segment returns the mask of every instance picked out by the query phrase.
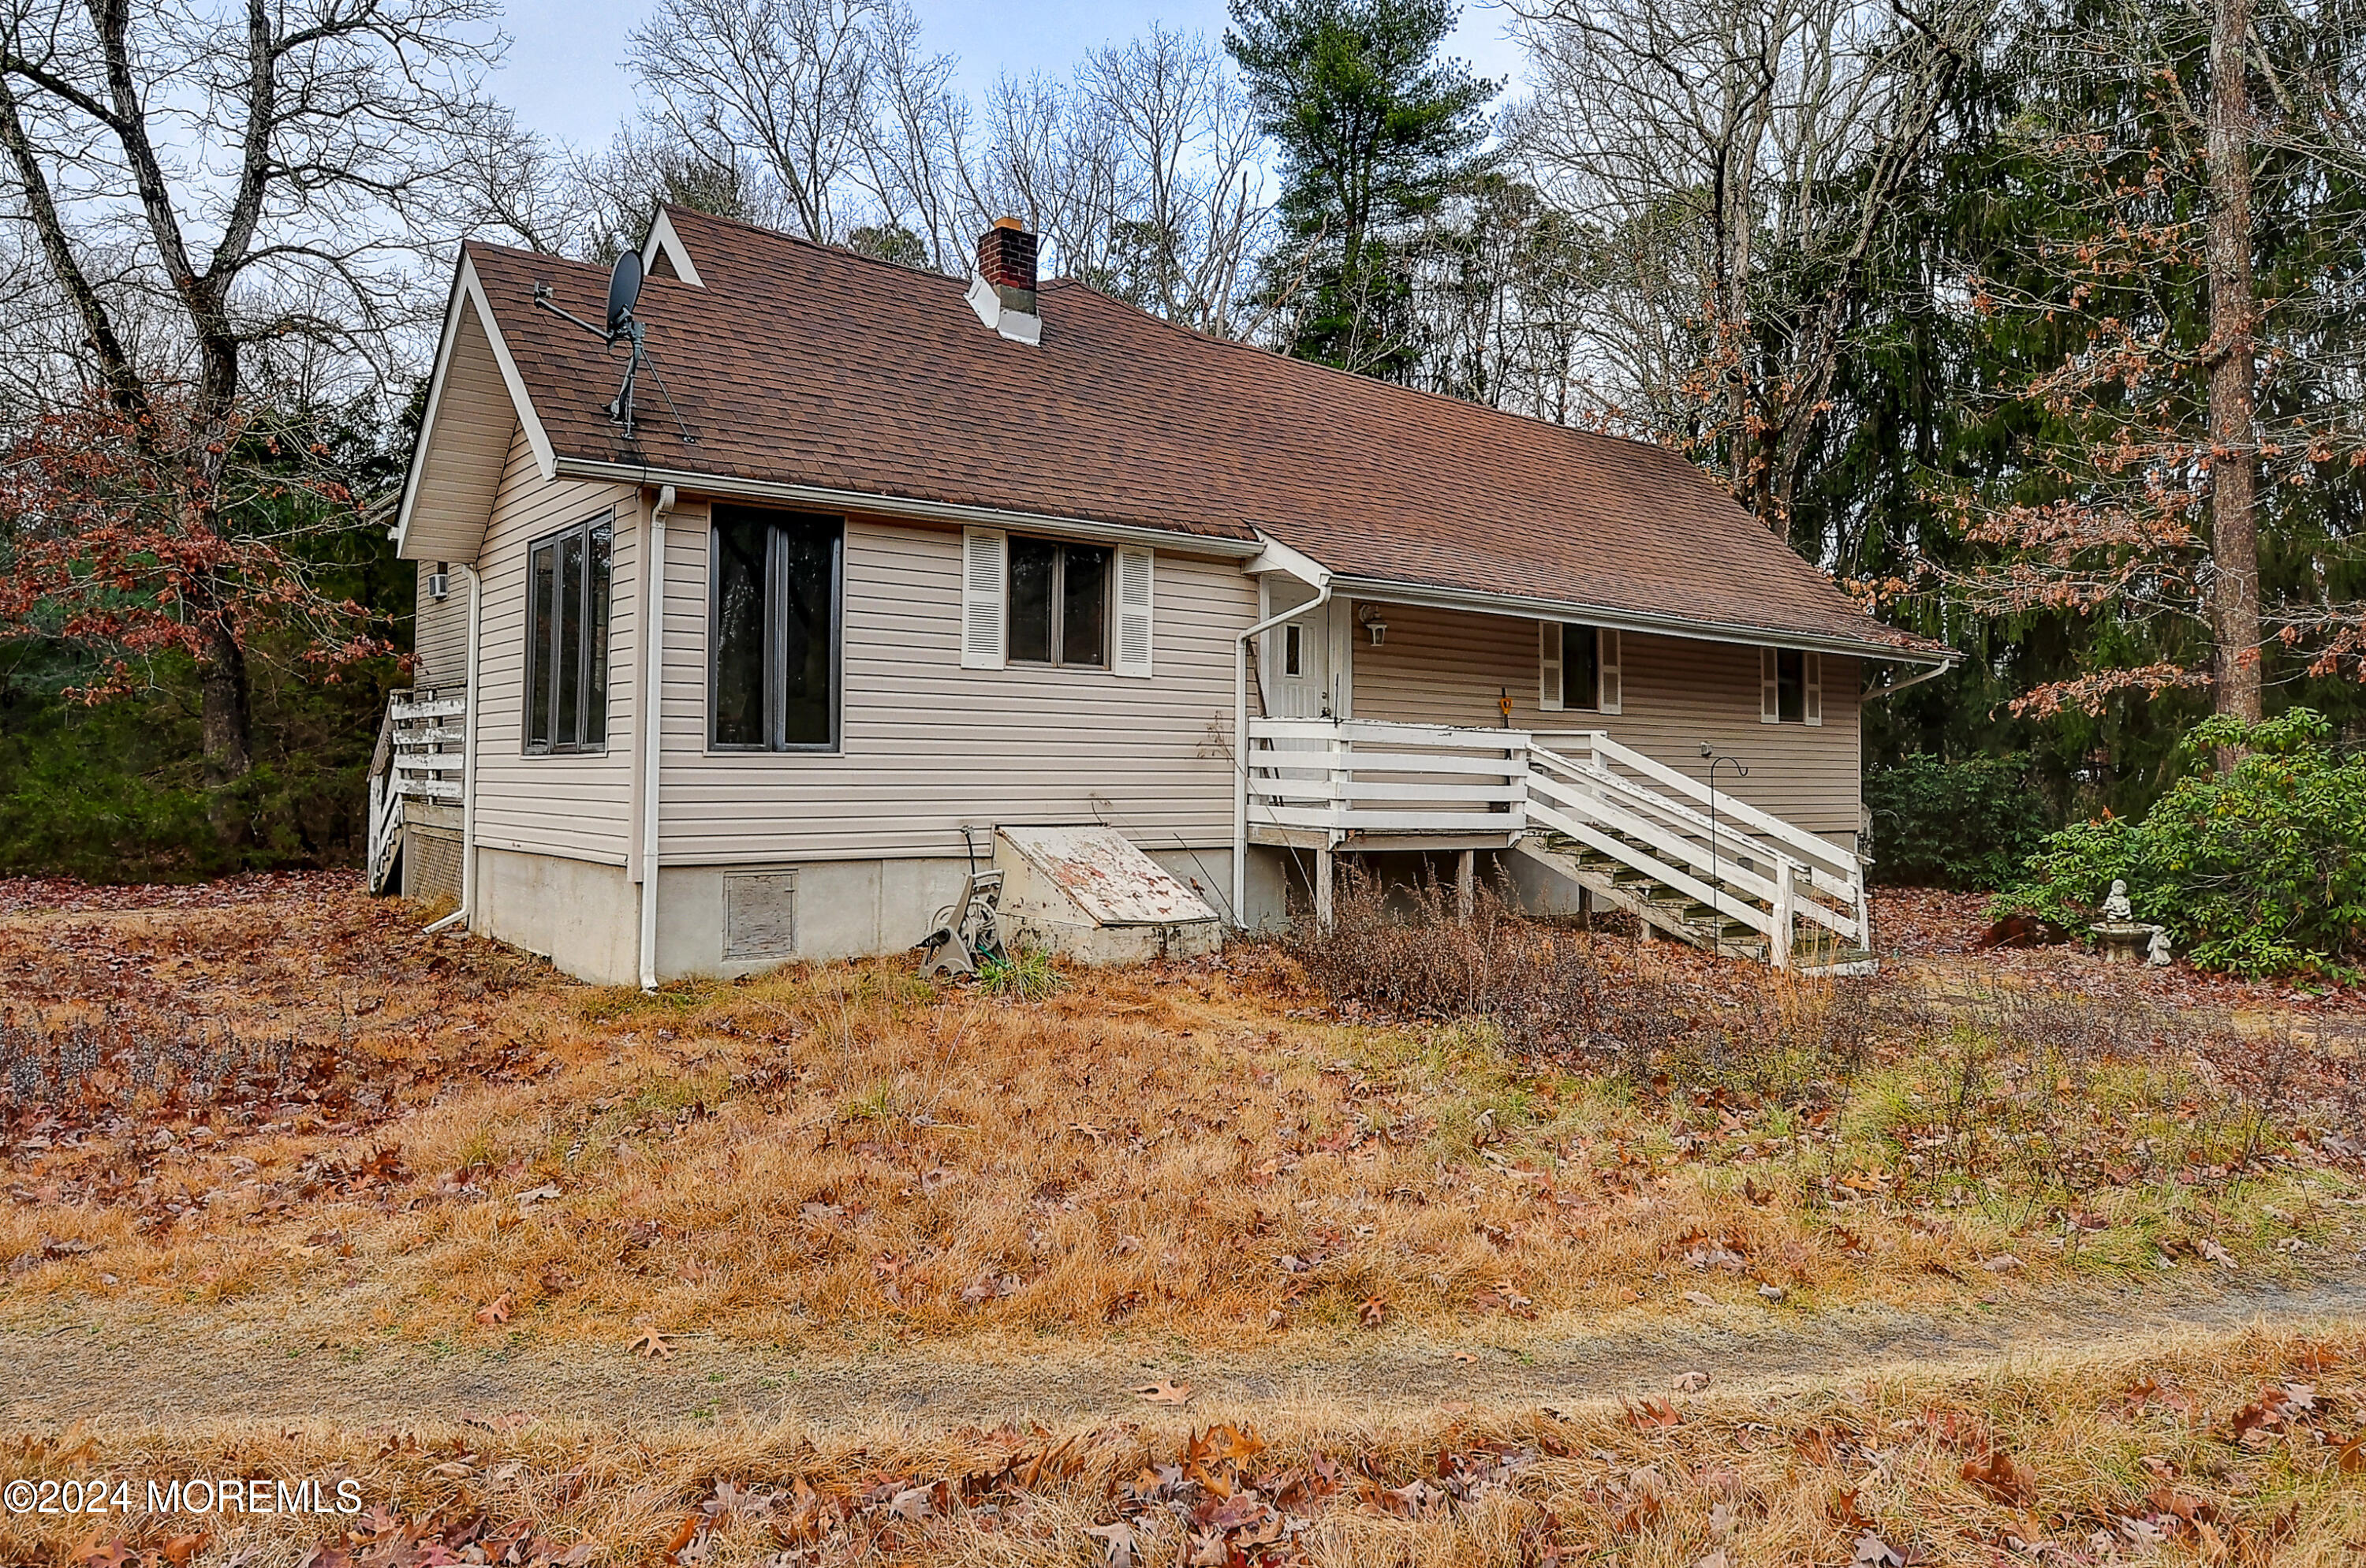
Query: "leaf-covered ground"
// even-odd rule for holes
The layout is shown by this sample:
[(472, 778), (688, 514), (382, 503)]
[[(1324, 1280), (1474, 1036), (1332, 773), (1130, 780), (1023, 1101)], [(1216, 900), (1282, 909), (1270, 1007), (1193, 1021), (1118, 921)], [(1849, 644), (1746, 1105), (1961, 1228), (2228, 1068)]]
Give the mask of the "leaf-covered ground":
[[(2338, 1010), (2252, 1008), (2242, 1028), (2139, 972), (2083, 972), (2067, 984), (1962, 958), (1870, 987), (1788, 982), (1682, 951), (1604, 939), (1585, 957), (1637, 1038), (1577, 1054), (1511, 1052), (1493, 1023), (1376, 1017), (1314, 993), (1287, 960), (1254, 947), (1196, 964), (1079, 976), (1041, 1002), (919, 985), (901, 962), (822, 967), (644, 996), (574, 986), (490, 943), (434, 937), (344, 877), (287, 877), (165, 894), (0, 886), (0, 1043), (7, 1054), (0, 1330), (20, 1347), (62, 1332), (124, 1348), (111, 1416), (141, 1407), (124, 1390), (220, 1345), (281, 1345), (366, 1367), (399, 1353), (481, 1367), (563, 1349), (659, 1368), (684, 1335), (790, 1362), (893, 1354), (923, 1366), (1137, 1355), (1153, 1394), (1177, 1348), (1285, 1369), (1296, 1358), (1521, 1355), (1575, 1335), (1813, 1332), (1848, 1312), (2012, 1315), (2097, 1292), (2177, 1297), (2355, 1273), (2361, 1219), (2357, 1054)], [(580, 1542), (597, 1508), (639, 1510), (629, 1552), (853, 1554), (893, 1545), (977, 1561), (1394, 1561), (1571, 1556), (1625, 1515), (1639, 1562), (1774, 1561), (1834, 1520), (1910, 1555), (1917, 1515), (1806, 1508), (1767, 1466), (1780, 1410), (1707, 1412), (1624, 1426), (1621, 1449), (1504, 1411), (1360, 1431), (1331, 1394), (1204, 1413), (1266, 1446), (1228, 1472), (1191, 1479), (1188, 1426), (1075, 1438), (1076, 1472), (1016, 1487), (1004, 1470), (1045, 1438), (929, 1438), (905, 1472), (842, 1445), (824, 1468), (709, 1462), (696, 1486), (658, 1465), (625, 1496), (492, 1506), (503, 1466), (528, 1502), (569, 1473), (533, 1409), (459, 1458), (377, 1461), (417, 1482), (469, 1481), (472, 1499), (399, 1510), (332, 1548), (365, 1562), (559, 1554)], [(2349, 1348), (2317, 1349), (2327, 1371), (2279, 1374), (2324, 1392), (2263, 1428), (2297, 1453), (2347, 1443)], [(2244, 1486), (2163, 1539), (2236, 1551), (2278, 1525), (2248, 1500), (2315, 1483), (2296, 1469)], [(91, 1456), (232, 1453), (184, 1415), (164, 1431), (114, 1431)], [(2102, 1502), (2046, 1511), (2018, 1500), (2026, 1540), (2118, 1531)], [(2005, 1409), (1997, 1390), (1924, 1387), (1911, 1397), (2071, 1430), (2091, 1412)], [(2176, 1373), (2196, 1401), (2260, 1399), (2210, 1351)], [(715, 1506), (678, 1542), (655, 1497)], [(1754, 1480), (1725, 1498), (1725, 1535), (1709, 1529), (1720, 1464)], [(1921, 1442), (1854, 1421), (1848, 1454)], [(1954, 1428), (1930, 1453), (2021, 1454)], [(301, 1438), (351, 1460), (351, 1427)], [(1633, 1445), (1699, 1443), (1664, 1466)]]

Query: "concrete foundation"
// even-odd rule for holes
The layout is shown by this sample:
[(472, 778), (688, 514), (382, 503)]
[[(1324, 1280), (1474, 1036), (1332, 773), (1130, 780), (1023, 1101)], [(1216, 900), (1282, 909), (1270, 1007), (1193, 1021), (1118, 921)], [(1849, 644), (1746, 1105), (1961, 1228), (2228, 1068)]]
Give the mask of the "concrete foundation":
[[(759, 974), (785, 963), (891, 954), (908, 950), (933, 929), (939, 913), (956, 899), (970, 863), (954, 858), (829, 861), (665, 869), (660, 875), (658, 937), (659, 974), (662, 979)], [(637, 985), (639, 889), (620, 867), (501, 850), (480, 849), (478, 907), (470, 929), (547, 958), (563, 973), (596, 985)], [(1150, 852), (1150, 857), (1221, 911), (1230, 886), (1228, 850)]]
[(477, 852), (476, 906), (469, 919), (470, 930), (548, 958), (564, 973), (599, 985), (637, 983), (637, 892), (622, 868), (546, 855), (481, 848)]
[[(789, 962), (831, 960), (904, 953), (934, 928), (939, 913), (955, 900), (970, 863), (953, 858), (829, 861), (667, 869), (662, 873), (659, 914), (659, 974), (664, 979), (758, 974)], [(637, 984), (638, 888), (621, 867), (490, 848), (479, 851), (479, 908), (471, 930), (548, 958), (563, 973), (597, 985)], [(1249, 929), (1271, 931), (1313, 904), (1313, 853), (1252, 845), (1247, 864)], [(1581, 890), (1521, 855), (1482, 851), (1472, 858), (1476, 882), (1500, 889), (1506, 874), (1515, 902), (1533, 913), (1574, 914)], [(1434, 873), (1451, 902), (1459, 867), (1458, 852), (1391, 852), (1352, 857), (1391, 885), (1391, 904), (1411, 908), (1416, 888)], [(1227, 849), (1148, 851), (1151, 858), (1221, 913), (1228, 912), (1231, 855)], [(1177, 950), (1153, 931), (1133, 951), (1096, 953), (1110, 961), (1154, 958)]]

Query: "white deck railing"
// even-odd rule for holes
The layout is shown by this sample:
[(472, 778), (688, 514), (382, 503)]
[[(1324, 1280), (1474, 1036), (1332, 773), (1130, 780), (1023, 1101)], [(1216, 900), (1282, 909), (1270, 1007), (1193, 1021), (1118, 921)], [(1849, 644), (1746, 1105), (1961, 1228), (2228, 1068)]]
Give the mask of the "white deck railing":
[(1363, 720), (1252, 719), (1246, 771), (1250, 827), (1319, 832), (1338, 843), (1351, 835), (1503, 834), (1513, 840), (1538, 830), (1560, 835), (1748, 929), (1765, 942), (1770, 962), (1787, 966), (1799, 920), (1821, 927), (1842, 944), (1866, 946), (1870, 922), (1863, 864), (1851, 852), (1593, 730), (1552, 734)]
[(369, 773), (368, 870), (373, 891), (382, 890), (400, 841), (407, 799), (458, 804), (463, 799), (468, 697), (465, 687), (392, 692)]
[(1376, 721), (1269, 718), (1251, 720), (1247, 773), (1250, 825), (1333, 832), (1519, 832), (1524, 830), (1529, 735), (1526, 731), (1473, 729)]

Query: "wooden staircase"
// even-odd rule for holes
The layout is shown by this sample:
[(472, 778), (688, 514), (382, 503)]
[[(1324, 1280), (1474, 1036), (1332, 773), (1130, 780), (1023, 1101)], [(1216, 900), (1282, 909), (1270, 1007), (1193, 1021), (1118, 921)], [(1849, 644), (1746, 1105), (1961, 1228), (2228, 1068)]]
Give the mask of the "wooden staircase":
[(1317, 910), (1322, 910), (1331, 853), (1445, 846), (1515, 850), (1586, 890), (1601, 907), (1632, 912), (1651, 930), (1696, 946), (1774, 965), (1826, 973), (1870, 973), (1873, 964), (1864, 863), (1853, 853), (1615, 741), (1604, 731), (1538, 733), (1360, 719), (1254, 719), (1243, 767), (1242, 839), (1316, 852)]
[(1848, 852), (1594, 732), (1563, 751), (1530, 744), (1527, 833), (1514, 848), (1588, 891), (1596, 906), (1630, 912), (1653, 931), (1719, 953), (1817, 974), (1871, 974), (1870, 913), (1862, 865)]
[(379, 895), (391, 889), (405, 845), (405, 801), (414, 800), (457, 807), (462, 800), (466, 757), (467, 691), (466, 687), (392, 692), (369, 770), (366, 866), (370, 892)]

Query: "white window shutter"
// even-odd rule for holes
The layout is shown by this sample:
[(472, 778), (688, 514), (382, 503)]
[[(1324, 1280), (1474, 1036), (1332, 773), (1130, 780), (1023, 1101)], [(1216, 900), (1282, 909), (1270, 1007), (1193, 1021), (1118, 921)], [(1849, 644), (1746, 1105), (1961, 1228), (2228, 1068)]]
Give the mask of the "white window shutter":
[(1810, 651), (1802, 655), (1803, 696), (1802, 708), (1803, 723), (1820, 727), (1822, 723), (1822, 691), (1820, 653)]
[(1006, 664), (1007, 602), (1006, 536), (999, 530), (967, 528), (963, 532), (961, 667), (971, 669), (1001, 670)]
[(1562, 627), (1559, 622), (1539, 621), (1539, 706), (1543, 711), (1556, 712), (1563, 709), (1563, 667)]
[(1598, 708), (1604, 715), (1618, 715), (1622, 710), (1622, 671), (1619, 630), (1601, 627), (1597, 632)]
[(1146, 678), (1153, 674), (1153, 552), (1146, 548), (1121, 547), (1116, 551), (1117, 582), (1117, 627), (1115, 670), (1119, 675)]
[(1780, 721), (1779, 669), (1779, 653), (1774, 648), (1761, 648), (1761, 723), (1774, 724)]

